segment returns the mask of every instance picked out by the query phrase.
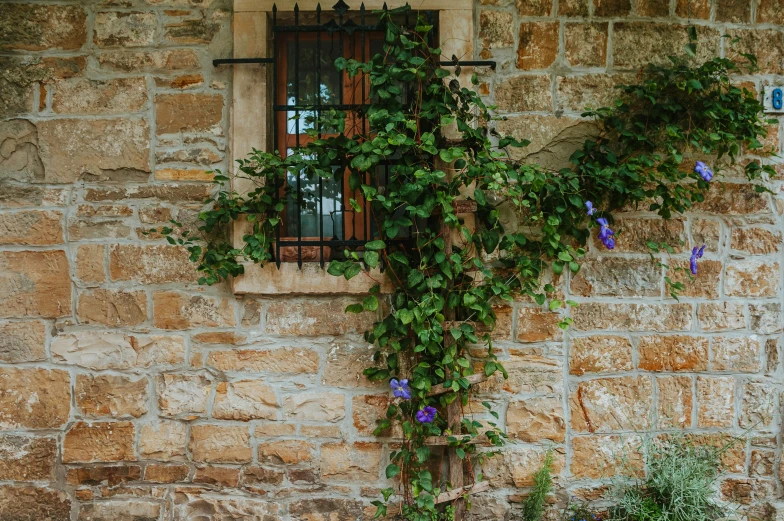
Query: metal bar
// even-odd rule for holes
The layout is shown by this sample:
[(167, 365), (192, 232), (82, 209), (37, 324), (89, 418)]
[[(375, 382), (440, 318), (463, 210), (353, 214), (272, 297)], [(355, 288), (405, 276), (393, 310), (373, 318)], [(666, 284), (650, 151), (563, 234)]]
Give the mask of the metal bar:
[(379, 26), (366, 24), (364, 25), (353, 25), (345, 26), (339, 23), (330, 26), (325, 24), (317, 25), (311, 25), (289, 26), (283, 25), (273, 28), (273, 32), (315, 32), (319, 31), (326, 32), (348, 32), (349, 29), (353, 32), (359, 30), (364, 30), (371, 31), (378, 30)]
[[(320, 254), (319, 252), (320, 266), (323, 268), (325, 264), (324, 253), (324, 247), (323, 243), (324, 239), (323, 222), (324, 211), (323, 192), (323, 180), (320, 175), (318, 179), (319, 202), (318, 206), (319, 212), (318, 218), (319, 220), (319, 239), (323, 242), (319, 246)], [(317, 76), (316, 89), (318, 105), (322, 105), (321, 88), (321, 30), (316, 33), (316, 72)], [(321, 138), (320, 110), (316, 110), (315, 124), (318, 125), (318, 137)], [(321, 7), (319, 2), (316, 8), (316, 18), (317, 24), (321, 25)]]
[[(278, 270), (281, 264), (281, 257), (280, 253), (281, 247), (281, 226), (280, 223), (275, 228), (275, 260)], [(278, 140), (279, 130), (278, 116), (273, 112), (273, 152), (277, 149), (279, 145)], [(272, 67), (272, 104), (277, 103), (277, 67)], [(284, 188), (286, 180), (284, 171), (284, 179), (275, 179), (276, 190), (279, 195)], [(273, 30), (277, 23), (277, 6), (273, 3), (272, 12), (272, 22)], [(272, 57), (274, 60), (277, 56), (277, 51), (276, 38), (272, 38)]]
[[(302, 209), (301, 202), (302, 198), (301, 183), (300, 179), (302, 172), (298, 170), (296, 180), (297, 196), (297, 234), (298, 242), (302, 240)], [(299, 33), (295, 33), (294, 73), (294, 93), (295, 103), (299, 102), (299, 71)], [(295, 109), (295, 133), (296, 147), (299, 148), (300, 122), (300, 112)], [(297, 259), (298, 267), (302, 268), (302, 244), (297, 246)], [(298, 4), (295, 3), (294, 10), (294, 15), (295, 25), (299, 24), (299, 11)]]
[(273, 110), (280, 111), (289, 111), (293, 110), (302, 111), (317, 111), (333, 109), (338, 110), (349, 111), (356, 110), (364, 106), (363, 104), (338, 104), (332, 105), (328, 104), (294, 105), (283, 105), (277, 104), (273, 106)]
[(274, 64), (275, 62), (274, 58), (228, 58), (226, 59), (214, 59), (212, 62), (214, 66), (218, 66), (228, 64)]
[(440, 66), (487, 66), (494, 70), (497, 66), (497, 62), (493, 61), (477, 61), (475, 60), (465, 61), (441, 60), (439, 63)]

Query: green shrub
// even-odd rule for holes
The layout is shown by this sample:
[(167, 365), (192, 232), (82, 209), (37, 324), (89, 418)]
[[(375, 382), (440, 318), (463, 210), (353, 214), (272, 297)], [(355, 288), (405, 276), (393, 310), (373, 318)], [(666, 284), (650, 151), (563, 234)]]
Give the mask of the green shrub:
[(534, 476), (534, 485), (533, 490), (523, 503), (522, 510), (523, 521), (540, 521), (544, 513), (547, 495), (549, 494), (552, 488), (552, 478), (551, 473), (553, 460), (552, 451), (548, 449), (542, 467), (538, 470)]
[(714, 521), (727, 515), (726, 509), (716, 500), (716, 486), (720, 470), (720, 455), (727, 447), (719, 448), (695, 445), (683, 438), (672, 438), (667, 440), (648, 440), (643, 444), (642, 454), (646, 469), (645, 478), (628, 482), (616, 482), (611, 490), (610, 497), (614, 505), (610, 510), (610, 520), (615, 521)]

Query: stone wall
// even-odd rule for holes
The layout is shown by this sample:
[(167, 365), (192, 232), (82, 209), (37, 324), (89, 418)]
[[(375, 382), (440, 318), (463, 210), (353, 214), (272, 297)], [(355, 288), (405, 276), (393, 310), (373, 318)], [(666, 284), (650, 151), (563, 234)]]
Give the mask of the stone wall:
[[(391, 441), (373, 438), (374, 419), (386, 409), (388, 391), (361, 378), (371, 352), (360, 336), (374, 317), (343, 314), (350, 297), (235, 298), (227, 285), (201, 288), (184, 252), (143, 231), (175, 216), (188, 217), (209, 191), (210, 167), (227, 168), (231, 69), (211, 67), (211, 59), (231, 55), (231, 5), (221, 0), (97, 0), (0, 4), (0, 448), (0, 520), (183, 520), (346, 521), (364, 518), (384, 481), (381, 477)], [(511, 378), (483, 383), (481, 399), (496, 403), (512, 440), (502, 455), (484, 466), (494, 490), (475, 498), (474, 519), (508, 519), (516, 510), (547, 447), (555, 447), (558, 485), (577, 497), (597, 498), (622, 449), (639, 443), (639, 431), (689, 430), (699, 442), (720, 443), (735, 434), (744, 439), (724, 456), (728, 471), (720, 490), (759, 517), (770, 517), (770, 506), (781, 495), (782, 317), (782, 240), (784, 204), (781, 177), (770, 183), (775, 195), (750, 193), (731, 172), (694, 213), (666, 224), (644, 212), (620, 215), (618, 248), (612, 254), (592, 246), (582, 273), (558, 286), (565, 296), (579, 302), (570, 331), (560, 332), (551, 313), (523, 302), (499, 310), (498, 349)], [(481, 86), (509, 117), (498, 126), (533, 141), (527, 153), (539, 161), (557, 164), (585, 131), (578, 117), (583, 106), (611, 100), (611, 84), (632, 77), (638, 66), (681, 48), (688, 14), (699, 26), (702, 55), (731, 52), (724, 32), (737, 36), (760, 56), (761, 73), (745, 79), (758, 88), (784, 70), (784, 9), (774, 0), (505, 0), (476, 6), (477, 53), (500, 64)], [(645, 254), (644, 239), (686, 242), (672, 263), (686, 265), (689, 244), (708, 244), (700, 272), (679, 302), (666, 298), (663, 273)], [(770, 129), (769, 144), (779, 147), (778, 127)]]

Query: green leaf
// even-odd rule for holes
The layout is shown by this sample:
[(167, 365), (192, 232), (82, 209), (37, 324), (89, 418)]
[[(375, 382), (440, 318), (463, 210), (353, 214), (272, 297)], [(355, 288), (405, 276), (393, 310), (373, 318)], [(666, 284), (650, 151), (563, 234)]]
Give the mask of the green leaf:
[(555, 311), (563, 307), (563, 303), (560, 300), (554, 299), (550, 301), (549, 306), (550, 311)]
[(385, 473), (387, 478), (390, 479), (396, 476), (400, 473), (400, 469), (397, 465), (393, 464), (391, 464), (386, 467)]
[(365, 310), (372, 311), (376, 311), (379, 305), (377, 297), (373, 295), (371, 295), (363, 299), (362, 306)]
[(365, 244), (365, 248), (372, 251), (375, 250), (381, 250), (385, 248), (386, 246), (385, 242), (381, 240), (375, 240)]
[(414, 317), (414, 315), (410, 310), (406, 309), (397, 310), (396, 317), (402, 324), (406, 325), (411, 323)]
[(360, 313), (364, 310), (362, 305), (360, 304), (354, 303), (356, 304), (351, 304), (346, 307), (345, 312), (352, 313)]
[(379, 261), (379, 254), (374, 251), (365, 251), (363, 258), (365, 262), (369, 267), (373, 268), (377, 266)]

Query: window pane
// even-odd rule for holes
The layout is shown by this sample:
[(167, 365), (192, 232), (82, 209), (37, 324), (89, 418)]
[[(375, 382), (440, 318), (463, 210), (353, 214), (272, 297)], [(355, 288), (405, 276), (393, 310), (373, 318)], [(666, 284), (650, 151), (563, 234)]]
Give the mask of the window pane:
[(344, 236), (343, 230), (342, 179), (321, 179), (321, 203), (319, 203), (319, 178), (310, 179), (303, 173), (299, 171), (299, 203), (297, 199), (297, 174), (287, 173), (287, 182), (291, 189), (286, 206), (286, 236), (297, 237), (300, 221), (302, 228), (301, 237), (319, 237), (321, 221), (323, 219), (323, 235), (326, 240), (336, 237), (342, 240)]
[[(340, 55), (340, 38), (334, 39), (323, 37), (319, 46), (315, 40), (300, 40), (298, 44), (299, 51), (297, 59), (297, 44), (293, 41), (287, 42), (287, 85), (286, 99), (288, 105), (320, 105), (339, 104), (341, 87), (340, 74), (335, 67), (334, 62)], [(287, 125), (289, 134), (303, 133), (314, 127), (313, 120), (315, 113), (311, 111), (299, 111), (299, 128), (296, 124), (297, 116), (297, 111), (288, 111), (287, 115), (288, 121)]]

